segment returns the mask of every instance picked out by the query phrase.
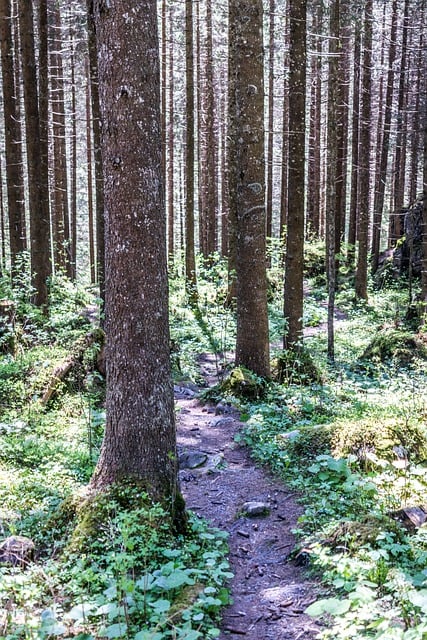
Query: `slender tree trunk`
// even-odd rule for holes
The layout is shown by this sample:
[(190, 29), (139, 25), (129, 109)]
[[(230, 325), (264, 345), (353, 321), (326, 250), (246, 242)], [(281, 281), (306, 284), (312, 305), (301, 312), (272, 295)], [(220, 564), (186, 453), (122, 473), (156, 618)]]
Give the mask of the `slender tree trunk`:
[[(282, 244), (286, 242), (287, 224), (288, 202), (288, 180), (289, 158), (289, 52), (285, 56), (283, 74), (283, 89), (282, 144), (282, 160), (281, 183), (280, 210), (279, 236)], [(289, 44), (289, 9), (287, 5), (285, 16), (285, 38)], [(281, 259), (284, 263), (285, 252), (283, 247)]]
[[(75, 281), (77, 274), (77, 109), (75, 67), (75, 53), (74, 34), (71, 30), (70, 38), (71, 56), (70, 55), (71, 78), (71, 128), (70, 151), (70, 224), (71, 243), (70, 250), (70, 271), (72, 280)], [(70, 13), (70, 21), (73, 16)]]
[(93, 169), (92, 146), (92, 140), (91, 93), (90, 66), (88, 60), (86, 72), (87, 76), (86, 91), (86, 151), (87, 173), (87, 196), (88, 218), (88, 233), (89, 255), (89, 260), (90, 278), (93, 285), (96, 281), (96, 261), (94, 223), (93, 190)]
[[(22, 144), (22, 137), (19, 102), (19, 91), (15, 81), (13, 36), (12, 29), (12, 6), (10, 0), (0, 0), (0, 34), (3, 104), (5, 145), (7, 201), (8, 205), (9, 239), (11, 262), (12, 281), (15, 281), (15, 270), (17, 257), (25, 248), (25, 201)], [(2, 233), (3, 244), (6, 239)]]
[(175, 142), (174, 129), (174, 119), (175, 115), (174, 106), (174, 50), (173, 7), (171, 3), (169, 11), (169, 84), (168, 102), (167, 141), (168, 156), (167, 171), (167, 187), (168, 199), (167, 203), (168, 237), (168, 255), (169, 263), (172, 265), (174, 261), (175, 245), (175, 217), (174, 194), (174, 154), (174, 146)]
[(284, 348), (295, 348), (302, 341), (303, 329), (302, 321), (303, 313), (303, 268), (305, 184), (305, 152), (306, 60), (306, 0), (290, 4), (290, 42), (289, 57), (290, 65), (289, 88), (289, 148), (287, 234), (285, 262), (284, 301), (284, 315), (287, 327), (283, 342)]
[(326, 226), (326, 254), (328, 289), (328, 343), (327, 350), (328, 358), (332, 363), (334, 359), (334, 314), (336, 279), (336, 242), (337, 208), (339, 184), (341, 177), (339, 173), (342, 168), (342, 154), (340, 158), (339, 146), (343, 139), (342, 129), (343, 125), (342, 121), (337, 125), (339, 106), (339, 80), (338, 76), (339, 64), (339, 59), (341, 48), (339, 36), (340, 32), (340, 0), (334, 0), (331, 8), (330, 21), (329, 46), (328, 99), (328, 115), (327, 136), (328, 154), (327, 177), (326, 212), (325, 222)]
[(307, 226), (306, 233), (309, 238), (311, 234), (317, 237), (319, 236), (320, 185), (321, 157), (321, 112), (322, 78), (321, 69), (322, 37), (320, 32), (322, 27), (323, 17), (323, 3), (318, 3), (316, 7), (316, 11), (313, 17), (313, 23), (312, 30), (314, 34), (312, 47), (316, 54), (311, 57), (311, 66), (310, 117), (310, 126), (308, 160), (307, 209)]
[(351, 176), (350, 205), (348, 231), (347, 241), (349, 246), (348, 255), (348, 260), (350, 264), (354, 263), (355, 254), (357, 214), (359, 203), (359, 170), (360, 134), (360, 74), (361, 52), (361, 31), (359, 25), (356, 25), (354, 40), (353, 92), (352, 111), (352, 156), (351, 165), (352, 169)]
[(365, 8), (363, 69), (361, 107), (360, 139), (359, 170), (359, 216), (358, 239), (358, 254), (355, 287), (356, 298), (367, 300), (368, 296), (367, 289), (367, 267), (370, 200), (370, 154), (371, 132), (371, 80), (372, 58), (372, 37), (373, 7), (372, 0), (367, 0)]
[[(274, 132), (274, 67), (275, 45), (275, 0), (270, 0), (269, 9), (269, 44), (268, 89), (268, 119), (267, 142), (267, 172), (266, 215), (266, 234), (268, 239), (272, 237), (273, 201), (273, 154)], [(269, 257), (268, 261), (269, 265), (271, 261)]]
[(104, 317), (103, 310), (105, 303), (105, 229), (104, 194), (103, 163), (101, 149), (101, 121), (99, 92), (98, 69), (95, 29), (93, 13), (94, 0), (87, 0), (88, 24), (88, 49), (90, 69), (93, 140), (95, 168), (96, 219), (96, 252), (97, 256), (96, 263), (97, 268), (96, 271), (100, 294), (101, 306), (100, 320), (102, 326)]
[[(31, 246), (31, 266), (33, 277), (33, 284), (35, 291), (35, 304), (47, 311), (48, 298), (47, 280), (51, 273), (50, 252), (49, 193), (48, 182), (48, 143), (44, 119), (47, 100), (44, 78), (47, 72), (45, 68), (44, 39), (40, 37), (39, 59), (41, 76), (40, 81), (40, 87), (41, 110), (39, 106), (37, 80), (34, 35), (33, 10), (33, 1), (19, 0), (19, 21), (21, 48), (21, 59), (24, 94), (29, 197)], [(41, 16), (45, 6), (43, 1), (40, 5)]]
[(68, 194), (68, 167), (66, 145), (65, 101), (64, 90), (64, 76), (62, 56), (62, 21), (59, 7), (51, 0), (50, 11), (52, 16), (51, 35), (52, 48), (50, 52), (50, 64), (52, 129), (53, 149), (54, 171), (52, 207), (52, 214), (54, 234), (54, 249), (55, 265), (64, 271), (68, 277), (71, 277), (71, 264), (70, 249), (71, 245)]
[(194, 155), (195, 150), (194, 137), (194, 62), (193, 39), (193, 19), (192, 0), (185, 1), (186, 47), (186, 121), (185, 144), (185, 166), (186, 174), (185, 197), (185, 267), (187, 295), (192, 302), (197, 301), (197, 289), (195, 255), (194, 218), (194, 168), (195, 164)]
[(404, 115), (405, 93), (407, 70), (407, 52), (409, 21), (409, 11), (410, 5), (409, 0), (405, 0), (404, 7), (404, 13), (402, 31), (402, 45), (399, 81), (397, 113), (397, 124), (396, 147), (394, 163), (393, 184), (393, 192), (394, 196), (393, 207), (391, 211), (389, 229), (389, 242), (390, 246), (395, 246), (397, 241), (404, 234), (402, 209), (403, 205), (404, 183), (404, 176), (402, 172), (402, 159), (404, 140)]
[(397, 0), (393, 0), (392, 11), (392, 21), (390, 35), (390, 40), (388, 62), (388, 68), (384, 119), (381, 152), (380, 155), (379, 176), (376, 182), (376, 190), (374, 195), (372, 249), (372, 271), (375, 273), (378, 267), (380, 249), (381, 233), (383, 214), (386, 182), (387, 178), (387, 169), (389, 156), (391, 125), (393, 106), (394, 82), (394, 66), (396, 57), (398, 4)]
[(236, 188), (236, 248), (237, 314), (236, 364), (245, 366), (260, 376), (268, 377), (270, 373), (265, 242), (266, 225), (265, 212), (264, 97), (262, 39), (263, 9), (261, 0), (230, 0), (229, 28), (230, 68), (230, 91), (234, 98), (234, 108), (230, 115), (230, 136), (234, 153), (230, 159), (231, 189)]

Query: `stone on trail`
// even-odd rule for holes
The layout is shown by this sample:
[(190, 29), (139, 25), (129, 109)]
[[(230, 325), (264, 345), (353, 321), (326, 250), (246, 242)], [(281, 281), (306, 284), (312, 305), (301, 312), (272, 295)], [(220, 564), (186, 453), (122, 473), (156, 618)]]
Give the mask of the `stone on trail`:
[(187, 452), (179, 455), (179, 463), (180, 469), (194, 469), (199, 467), (205, 464), (208, 458), (208, 455), (202, 452)]
[(242, 515), (249, 517), (257, 517), (269, 515), (270, 511), (270, 505), (266, 503), (262, 502), (254, 501), (250, 501), (243, 504), (242, 510)]
[(7, 538), (0, 543), (0, 563), (9, 564), (16, 566), (24, 566), (30, 562), (33, 559), (35, 548), (34, 542), (30, 538), (16, 535)]

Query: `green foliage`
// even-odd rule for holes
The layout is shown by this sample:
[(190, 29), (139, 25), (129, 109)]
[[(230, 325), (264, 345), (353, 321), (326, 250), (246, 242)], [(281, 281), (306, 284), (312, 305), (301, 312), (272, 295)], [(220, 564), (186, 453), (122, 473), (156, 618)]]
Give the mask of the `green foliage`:
[(375, 362), (380, 363), (389, 362), (400, 367), (412, 363), (416, 358), (427, 359), (427, 349), (422, 338), (415, 335), (407, 331), (387, 327), (378, 331), (371, 342), (366, 348), (359, 361), (362, 366), (364, 362)]
[(296, 384), (309, 385), (313, 383), (321, 383), (322, 379), (320, 371), (316, 365), (309, 351), (302, 346), (282, 351), (278, 356), (275, 366), (277, 370), (276, 378), (278, 382), (286, 384)]

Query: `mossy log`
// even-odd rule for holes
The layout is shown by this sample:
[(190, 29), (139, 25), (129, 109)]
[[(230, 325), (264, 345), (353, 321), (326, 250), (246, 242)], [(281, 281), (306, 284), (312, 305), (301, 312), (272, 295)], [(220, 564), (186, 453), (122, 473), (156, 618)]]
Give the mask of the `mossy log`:
[(73, 347), (70, 355), (60, 364), (55, 368), (45, 389), (40, 400), (41, 405), (46, 406), (58, 391), (60, 385), (71, 371), (75, 368), (81, 365), (85, 354), (88, 349), (94, 345), (98, 345), (101, 351), (105, 341), (105, 333), (100, 329), (95, 329), (76, 342)]

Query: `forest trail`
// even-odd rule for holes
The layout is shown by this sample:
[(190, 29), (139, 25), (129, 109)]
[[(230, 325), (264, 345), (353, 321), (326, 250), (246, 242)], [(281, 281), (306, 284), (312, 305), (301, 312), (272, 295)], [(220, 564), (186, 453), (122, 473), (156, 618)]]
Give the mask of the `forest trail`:
[[(181, 467), (180, 476), (181, 486), (188, 508), (209, 521), (210, 525), (229, 532), (230, 563), (234, 578), (231, 583), (232, 604), (223, 610), (220, 640), (243, 638), (247, 640), (314, 640), (319, 629), (315, 621), (303, 613), (306, 607), (316, 599), (318, 585), (307, 577), (305, 570), (289, 558), (296, 542), (292, 532), (302, 511), (294, 493), (265, 469), (255, 465), (246, 446), (234, 440), (242, 425), (236, 412), (220, 412), (212, 406), (201, 404), (194, 389), (176, 386), (175, 394), (179, 409), (178, 428), (178, 446)], [(244, 515), (244, 505), (249, 502), (261, 503), (269, 506), (269, 514), (255, 517)], [(200, 362), (203, 374), (209, 379), (215, 370), (214, 356), (204, 355)]]

